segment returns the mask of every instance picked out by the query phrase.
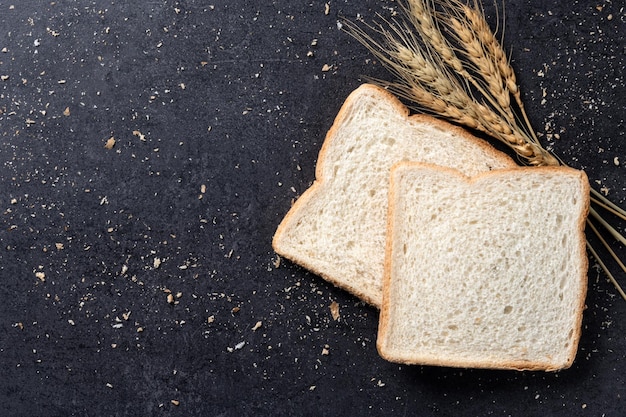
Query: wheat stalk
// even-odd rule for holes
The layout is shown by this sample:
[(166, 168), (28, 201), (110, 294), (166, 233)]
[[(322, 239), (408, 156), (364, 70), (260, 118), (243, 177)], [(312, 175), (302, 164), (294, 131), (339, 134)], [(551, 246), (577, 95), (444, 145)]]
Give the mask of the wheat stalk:
[[(368, 48), (395, 76), (396, 81), (372, 80), (415, 104), (415, 110), (424, 110), (462, 125), (485, 133), (506, 144), (529, 165), (539, 166), (564, 164), (541, 145), (526, 113), (515, 73), (503, 48), (488, 24), (479, 0), (472, 0), (471, 5), (461, 0), (405, 0), (401, 7), (404, 17), (403, 21), (382, 19), (382, 23), (360, 26), (349, 21), (345, 22), (346, 31)], [(626, 265), (591, 220), (595, 221), (619, 243), (626, 246), (626, 238), (602, 216), (596, 207), (626, 221), (626, 211), (613, 203), (596, 190), (591, 189), (591, 207), (587, 227), (598, 239), (616, 264), (626, 273)], [(595, 248), (587, 241), (589, 249), (625, 301), (626, 295)]]

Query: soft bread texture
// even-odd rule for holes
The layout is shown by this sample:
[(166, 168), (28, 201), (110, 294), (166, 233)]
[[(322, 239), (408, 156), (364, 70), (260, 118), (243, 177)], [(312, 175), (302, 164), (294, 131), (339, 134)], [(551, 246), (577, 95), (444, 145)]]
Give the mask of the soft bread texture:
[(400, 163), (393, 168), (391, 178), (384, 286), (384, 302), (381, 312), (377, 346), (382, 357), (391, 361), (410, 364), (551, 371), (569, 367), (574, 360), (580, 336), (582, 315), (587, 288), (587, 258), (585, 248), (584, 227), (589, 205), (589, 185), (585, 172), (563, 167), (540, 168), (534, 167), (489, 172), (470, 179), (453, 170), (422, 164)]
[(354, 91), (346, 100), (327, 135), (318, 158), (315, 182), (296, 202), (278, 227), (273, 240), (273, 247), (278, 254), (312, 271), (332, 283), (351, 292), (365, 301), (377, 307), (382, 304), (382, 284), (390, 168), (393, 164), (405, 160), (427, 162), (452, 167), (470, 176), (486, 171), (516, 166), (512, 159), (461, 129), (450, 124), (424, 115), (409, 116), (409, 111), (391, 94), (376, 86), (365, 84)]

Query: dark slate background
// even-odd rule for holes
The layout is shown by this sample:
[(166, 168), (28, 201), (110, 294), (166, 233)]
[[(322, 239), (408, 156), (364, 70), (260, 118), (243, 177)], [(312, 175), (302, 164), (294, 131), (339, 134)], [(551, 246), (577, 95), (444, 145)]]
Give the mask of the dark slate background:
[[(573, 368), (555, 374), (401, 366), (385, 362), (376, 354), (377, 311), (284, 259), (279, 265), (270, 245), (273, 231), (294, 200), (313, 182), (316, 158), (325, 134), (346, 96), (368, 76), (388, 77), (367, 51), (336, 27), (340, 17), (372, 19), (397, 11), (397, 2), (330, 0), (327, 15), (324, 1), (191, 1), (8, 1), (0, 0), (0, 285), (0, 407), (2, 416), (145, 416), (370, 415), (473, 416), (620, 415), (626, 407), (626, 305), (593, 262), (579, 354)], [(586, 170), (593, 185), (624, 206), (626, 153), (624, 143), (626, 14), (623, 1), (508, 0), (506, 7), (506, 38), (532, 121), (545, 140), (569, 165)], [(328, 306), (334, 301), (340, 304), (341, 318), (334, 322)], [(112, 150), (103, 146), (111, 136), (117, 140)], [(496, 21), (490, 1), (487, 10), (492, 22)]]

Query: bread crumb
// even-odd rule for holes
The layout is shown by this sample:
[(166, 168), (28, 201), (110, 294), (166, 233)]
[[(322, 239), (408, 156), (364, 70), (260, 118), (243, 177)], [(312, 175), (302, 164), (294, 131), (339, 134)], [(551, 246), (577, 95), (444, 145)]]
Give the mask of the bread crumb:
[(145, 136), (145, 135), (140, 132), (141, 131), (135, 130), (131, 133), (135, 136), (140, 137), (138, 138), (142, 141), (146, 141)]
[(153, 261), (153, 267), (154, 269), (158, 269), (160, 266), (162, 262), (160, 258), (156, 257), (155, 257)]
[(333, 301), (330, 305), (330, 307), (331, 315), (334, 321), (337, 321), (340, 317), (340, 309), (339, 304), (335, 301)]
[(63, 112), (63, 115), (67, 117), (68, 116), (70, 116), (70, 108), (68, 107), (67, 106)]
[(619, 166), (620, 165), (619, 158), (617, 157), (615, 157), (613, 161), (615, 166)]
[(110, 137), (104, 145), (105, 149), (111, 150), (114, 146), (116, 142), (116, 141), (114, 137)]
[(256, 331), (257, 330), (261, 327), (262, 327), (262, 321), (257, 321), (255, 325), (252, 327), (252, 331)]
[(170, 304), (174, 304), (175, 302), (175, 300), (173, 294), (171, 294), (171, 293), (167, 295), (167, 302)]
[(37, 277), (40, 281), (45, 282), (45, 273), (41, 271), (39, 271), (35, 273), (36, 279)]
[(171, 404), (175, 405), (173, 406), (178, 406), (180, 405), (180, 401), (173, 399), (171, 400)]
[(327, 64), (324, 64), (322, 68), (322, 72), (326, 72), (330, 71), (332, 67)]
[(325, 7), (324, 14), (327, 15), (329, 14), (330, 10), (330, 5), (329, 3), (325, 3)]
[(215, 320), (215, 316), (213, 315), (209, 316), (207, 319), (207, 323), (209, 323), (209, 324), (214, 322)]

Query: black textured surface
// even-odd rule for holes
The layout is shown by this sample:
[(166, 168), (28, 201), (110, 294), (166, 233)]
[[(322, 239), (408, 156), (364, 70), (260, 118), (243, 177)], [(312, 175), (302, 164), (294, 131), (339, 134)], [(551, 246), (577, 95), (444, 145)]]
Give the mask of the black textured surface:
[[(622, 415), (626, 393), (626, 305), (592, 262), (589, 273), (590, 285), (579, 354), (573, 368), (559, 373), (508, 372), (400, 366), (382, 361), (375, 350), (377, 311), (287, 261), (276, 266), (270, 238), (292, 201), (312, 183), (317, 151), (344, 98), (362, 82), (360, 75), (387, 77), (364, 49), (336, 27), (339, 16), (371, 20), (398, 7), (394, 1), (330, 1), (327, 15), (324, 1), (53, 1), (0, 1), (0, 207), (2, 211), (0, 237), (0, 397), (3, 416), (276, 415), (375, 415), (470, 416)], [(624, 205), (625, 58), (626, 18), (623, 1), (571, 2), (535, 0), (508, 0), (506, 36), (532, 121), (551, 147), (570, 165), (587, 170), (592, 186), (608, 188), (609, 196)], [(341, 307), (341, 320), (333, 321), (328, 307), (335, 300)], [(111, 136), (117, 141), (111, 150), (104, 147)]]

